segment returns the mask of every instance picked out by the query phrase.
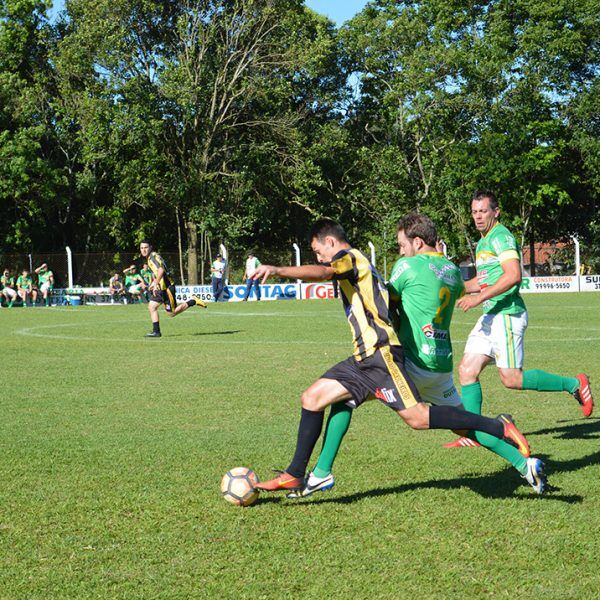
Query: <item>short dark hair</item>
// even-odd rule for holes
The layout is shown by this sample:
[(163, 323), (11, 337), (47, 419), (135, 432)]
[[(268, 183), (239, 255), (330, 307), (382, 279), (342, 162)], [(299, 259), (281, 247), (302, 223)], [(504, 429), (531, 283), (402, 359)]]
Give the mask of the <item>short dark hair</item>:
[(438, 237), (436, 226), (428, 216), (420, 213), (413, 212), (406, 215), (398, 222), (397, 232), (403, 231), (407, 238), (412, 240), (417, 237), (421, 238), (427, 246), (435, 247)]
[(330, 219), (320, 219), (314, 223), (309, 232), (309, 242), (316, 238), (316, 239), (321, 240), (326, 237), (329, 236), (334, 238), (341, 242), (349, 243), (344, 229), (340, 224)]
[(499, 204), (495, 194), (488, 190), (476, 190), (473, 194), (471, 201), (481, 201), (485, 199), (489, 199), (490, 208), (494, 209), (494, 210), (498, 208)]
[(144, 240), (141, 240), (139, 245), (146, 244), (150, 246), (151, 247), (153, 247), (153, 245), (151, 241), (147, 239), (142, 239)]

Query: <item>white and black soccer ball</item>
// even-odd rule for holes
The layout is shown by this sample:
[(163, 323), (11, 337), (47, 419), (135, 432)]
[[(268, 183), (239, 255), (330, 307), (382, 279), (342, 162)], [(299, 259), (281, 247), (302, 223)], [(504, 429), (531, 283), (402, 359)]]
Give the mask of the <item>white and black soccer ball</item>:
[(237, 467), (228, 471), (223, 477), (221, 483), (221, 493), (226, 501), (237, 506), (249, 506), (255, 503), (259, 495), (259, 490), (255, 489), (254, 485), (260, 481), (254, 471), (245, 467)]

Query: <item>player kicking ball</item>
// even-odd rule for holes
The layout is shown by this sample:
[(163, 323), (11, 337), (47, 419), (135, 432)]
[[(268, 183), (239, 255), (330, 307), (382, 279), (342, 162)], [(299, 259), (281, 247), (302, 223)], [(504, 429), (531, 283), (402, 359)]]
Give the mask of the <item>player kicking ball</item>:
[(151, 318), (153, 328), (152, 332), (147, 333), (145, 337), (156, 338), (161, 338), (158, 308), (163, 304), (167, 313), (170, 317), (174, 317), (183, 312), (192, 306), (199, 306), (206, 309), (207, 305), (203, 301), (197, 298), (193, 298), (182, 304), (177, 304), (175, 287), (171, 282), (167, 274), (167, 268), (165, 262), (158, 253), (153, 251), (152, 245), (149, 241), (145, 240), (140, 243), (140, 254), (146, 261), (152, 273), (152, 279), (148, 287), (149, 295), (150, 293), (148, 307)]
[(503, 439), (514, 445), (525, 457), (529, 457), (529, 447), (526, 439), (507, 415), (494, 419), (467, 412), (454, 406), (428, 406), (422, 400), (406, 369), (403, 349), (391, 323), (388, 292), (381, 277), (363, 254), (351, 246), (342, 227), (333, 221), (325, 219), (314, 224), (309, 236), (310, 243), (319, 264), (295, 267), (262, 265), (251, 277), (264, 282), (271, 276), (317, 281), (334, 280), (338, 282), (340, 294), (353, 337), (354, 355), (332, 367), (303, 393), (301, 401), (302, 407), (295, 453), (289, 467), (275, 478), (255, 485), (258, 489), (268, 491), (300, 489), (303, 485), (306, 467), (322, 429), (325, 407), (350, 399), (360, 404), (371, 394), (391, 408), (413, 429), (445, 429), (483, 432), (497, 439)]
[[(459, 269), (440, 252), (436, 251), (437, 232), (434, 223), (425, 215), (414, 213), (404, 217), (398, 224), (397, 237), (401, 258), (395, 263), (388, 286), (393, 309), (397, 309), (397, 317), (394, 321), (394, 327), (405, 353), (405, 367), (424, 401), (433, 405), (463, 408), (462, 402), (453, 380), (453, 362), (450, 326), (455, 304), (464, 293), (464, 284)], [(332, 405), (324, 436), (323, 447), (314, 471), (310, 473), (302, 488), (289, 494), (290, 498), (308, 497), (317, 491), (324, 491), (334, 486), (332, 467), (350, 423), (353, 411), (361, 403), (351, 400)], [(545, 492), (547, 482), (542, 461), (534, 457), (525, 457), (515, 448), (504, 441), (483, 432), (468, 432), (468, 440), (477, 440), (488, 449), (510, 462), (538, 494)]]

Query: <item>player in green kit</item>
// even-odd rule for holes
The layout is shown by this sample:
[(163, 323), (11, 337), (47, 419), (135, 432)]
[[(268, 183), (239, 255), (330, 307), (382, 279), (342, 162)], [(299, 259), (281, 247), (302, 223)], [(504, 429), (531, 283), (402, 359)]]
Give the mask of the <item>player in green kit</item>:
[(7, 305), (8, 308), (12, 308), (13, 304), (17, 297), (17, 293), (14, 288), (15, 286), (15, 281), (14, 276), (12, 276), (9, 269), (4, 269), (3, 273), (0, 279), (1, 290), (0, 295), (6, 299)]
[(44, 263), (34, 270), (38, 276), (39, 284), (39, 289), (42, 294), (44, 301), (46, 307), (50, 306), (50, 298), (54, 285), (54, 277), (53, 272), (49, 269), (47, 264)]
[[(434, 405), (462, 407), (462, 402), (453, 380), (453, 363), (450, 324), (455, 304), (464, 293), (464, 285), (459, 268), (435, 250), (437, 231), (432, 221), (425, 215), (414, 213), (403, 218), (398, 225), (398, 241), (402, 256), (394, 266), (388, 288), (392, 300), (397, 307), (398, 317), (394, 325), (405, 354), (405, 368), (424, 401)], [(332, 465), (351, 420), (352, 410), (362, 403), (352, 400), (332, 406), (324, 437), (323, 448), (315, 469), (307, 478), (302, 488), (289, 494), (290, 498), (306, 497), (317, 491), (333, 488)], [(535, 457), (526, 458), (514, 447), (499, 439), (481, 432), (469, 432), (470, 436), (492, 451), (509, 461), (533, 487), (537, 493), (542, 493), (546, 486), (543, 463)]]
[[(499, 222), (500, 211), (496, 197), (489, 190), (474, 193), (471, 209), (476, 228), (482, 236), (477, 245), (476, 254), (477, 277), (466, 282), (466, 292), (472, 294), (459, 300), (457, 306), (466, 311), (482, 304), (483, 313), (468, 337), (463, 357), (459, 366), (459, 374), (465, 407), (472, 412), (480, 412), (482, 403), (482, 391), (478, 376), (488, 364), (495, 363), (503, 386), (511, 389), (557, 392), (564, 391), (573, 394), (586, 418), (592, 414), (594, 404), (589, 379), (583, 372), (571, 378), (539, 370), (523, 370), (524, 356), (524, 336), (528, 323), (528, 314), (519, 290), (521, 279), (521, 257), (517, 242), (508, 229)], [(445, 445), (449, 447), (473, 446), (462, 438)]]
[(21, 274), (17, 279), (16, 285), (18, 294), (21, 298), (23, 303), (23, 307), (27, 307), (27, 300), (31, 297), (32, 293), (33, 285), (33, 281), (27, 269), (24, 269)]
[(145, 281), (141, 274), (137, 272), (137, 268), (135, 264), (132, 264), (131, 266), (123, 271), (125, 278), (124, 282), (126, 291), (131, 297), (132, 300), (136, 300), (140, 303), (142, 303), (142, 294), (146, 287)]

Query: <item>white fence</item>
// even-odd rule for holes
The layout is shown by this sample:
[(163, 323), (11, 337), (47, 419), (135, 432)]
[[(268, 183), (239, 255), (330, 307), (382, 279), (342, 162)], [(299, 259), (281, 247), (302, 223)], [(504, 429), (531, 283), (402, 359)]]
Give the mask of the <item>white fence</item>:
[[(586, 275), (583, 276), (524, 277), (521, 286), (521, 293), (591, 292), (600, 292), (600, 275)], [(335, 297), (333, 284), (329, 282), (301, 283), (289, 283), (260, 285), (261, 295), (261, 300), (267, 301), (278, 300), (296, 300), (331, 299)], [(58, 304), (115, 304), (107, 287), (85, 288), (55, 289), (53, 293), (53, 303)], [(183, 302), (193, 297), (198, 297), (204, 300), (213, 301), (212, 287), (207, 285), (198, 286), (176, 286), (176, 297), (179, 302)], [(245, 298), (246, 285), (229, 285), (225, 287), (222, 301), (229, 302), (240, 302)], [(256, 301), (257, 297), (253, 288), (249, 296), (249, 301)]]

